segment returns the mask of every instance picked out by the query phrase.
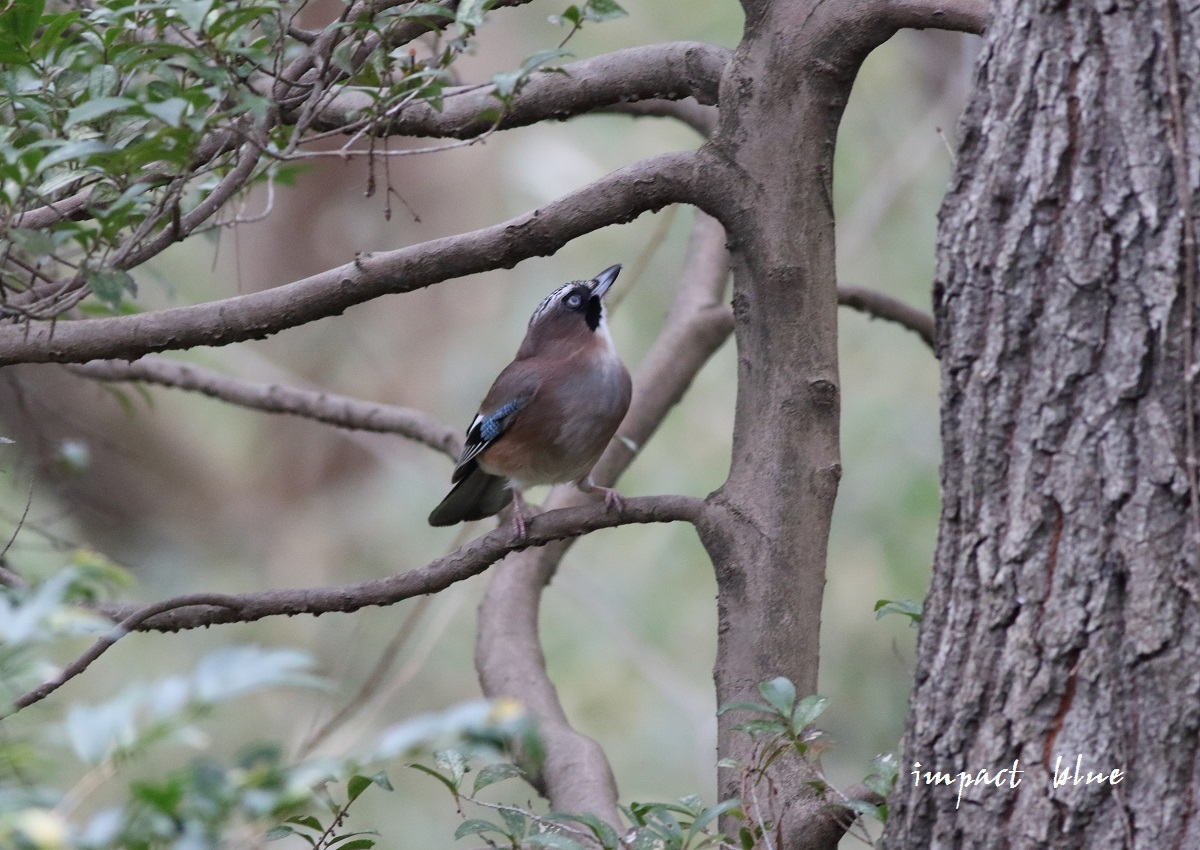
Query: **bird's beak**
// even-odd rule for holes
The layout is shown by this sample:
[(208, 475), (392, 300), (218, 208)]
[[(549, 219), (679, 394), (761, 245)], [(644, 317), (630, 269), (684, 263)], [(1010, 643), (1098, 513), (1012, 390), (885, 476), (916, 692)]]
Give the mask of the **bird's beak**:
[(622, 268), (621, 264), (616, 264), (606, 269), (600, 273), (593, 279), (592, 296), (598, 298), (602, 298), (615, 281)]

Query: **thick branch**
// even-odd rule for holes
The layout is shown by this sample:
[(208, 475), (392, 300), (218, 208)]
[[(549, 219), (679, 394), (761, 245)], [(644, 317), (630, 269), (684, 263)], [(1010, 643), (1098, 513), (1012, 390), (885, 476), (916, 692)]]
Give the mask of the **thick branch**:
[[(625, 49), (563, 66), (567, 76), (547, 71), (533, 75), (505, 107), (494, 95), (494, 85), (478, 86), (447, 94), (441, 111), (422, 101), (413, 102), (389, 121), (381, 122), (373, 131), (378, 135), (393, 135), (471, 138), (493, 128), (504, 129), (525, 126), (548, 120), (561, 120), (620, 103), (653, 99), (678, 100), (689, 96), (704, 104), (715, 104), (720, 77), (731, 54), (726, 48), (699, 42), (678, 42)], [(317, 129), (335, 129), (353, 122), (373, 108), (375, 101), (362, 92), (348, 91), (337, 96), (320, 114), (316, 122)]]
[(266, 412), (293, 415), (349, 429), (396, 434), (423, 444), (456, 459), (461, 451), (461, 438), (458, 432), (419, 410), (369, 402), (329, 393), (281, 385), (251, 382), (195, 366), (155, 357), (147, 357), (132, 363), (117, 361), (95, 361), (71, 367), (71, 372), (94, 380), (120, 382), (140, 382), (197, 392), (228, 403)]
[(937, 29), (977, 34), (982, 34), (990, 19), (988, 0), (878, 0), (875, 7), (898, 28)]
[(268, 336), (278, 331), (344, 312), (347, 308), (386, 294), (407, 292), (453, 278), (497, 268), (508, 268), (529, 257), (549, 255), (572, 239), (605, 226), (627, 222), (646, 212), (691, 199), (695, 179), (694, 156), (689, 153), (669, 153), (650, 158), (615, 172), (537, 210), (491, 227), (382, 253), (361, 255), (353, 262), (280, 287), (203, 304), (127, 316), (0, 328), (0, 366), (26, 362), (82, 362), (98, 359), (134, 359), (155, 351), (184, 349), (201, 345), (221, 345)]
[(838, 290), (838, 304), (880, 319), (897, 323), (915, 333), (932, 349), (934, 348), (934, 321), (932, 315), (911, 306), (897, 299), (877, 291), (860, 287), (839, 285)]
[[(435, 593), (483, 571), (510, 552), (619, 525), (660, 522), (693, 521), (699, 514), (700, 500), (683, 496), (628, 498), (621, 509), (609, 511), (597, 503), (540, 514), (529, 521), (525, 540), (517, 540), (510, 526), (499, 528), (420, 568), (384, 578), (348, 585), (317, 588), (272, 590), (225, 596), (214, 604), (209, 594), (155, 603), (158, 607), (173, 601), (172, 610), (145, 619), (132, 628), (142, 631), (178, 631), (223, 623), (249, 622), (277, 615), (348, 613), (365, 607), (390, 605), (417, 596)], [(136, 605), (100, 605), (96, 609), (117, 622), (129, 620), (145, 607)]]
[[(492, 697), (509, 695), (520, 699), (537, 720), (547, 747), (542, 774), (532, 780), (557, 810), (592, 813), (615, 825), (619, 824), (616, 783), (603, 751), (595, 741), (571, 728), (547, 673), (537, 627), (541, 591), (553, 575), (568, 546), (557, 544), (511, 557), (497, 565), (480, 609), (475, 661), (484, 693)], [(732, 315), (721, 303), (728, 276), (728, 259), (723, 228), (714, 220), (699, 211), (681, 278), (680, 290), (665, 327), (634, 376), (634, 398), (618, 435), (593, 473), (601, 484), (611, 484), (636, 456), (636, 448), (644, 445), (703, 365), (732, 332)], [(563, 487), (553, 490), (547, 505), (567, 505), (584, 498), (575, 488)]]

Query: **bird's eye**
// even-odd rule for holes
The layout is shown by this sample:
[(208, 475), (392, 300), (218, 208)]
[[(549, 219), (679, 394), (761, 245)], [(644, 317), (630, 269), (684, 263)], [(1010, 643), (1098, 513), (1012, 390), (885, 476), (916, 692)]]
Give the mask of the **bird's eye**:
[(565, 300), (566, 306), (572, 309), (578, 309), (583, 304), (583, 297), (577, 292), (576, 292), (569, 295)]

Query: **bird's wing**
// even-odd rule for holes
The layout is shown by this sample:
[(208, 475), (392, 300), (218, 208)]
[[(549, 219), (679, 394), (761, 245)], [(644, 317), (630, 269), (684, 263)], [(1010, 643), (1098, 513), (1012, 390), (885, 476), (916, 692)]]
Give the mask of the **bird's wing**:
[(500, 374), (485, 398), (480, 410), (467, 430), (464, 447), (451, 480), (456, 482), (470, 471), (472, 461), (505, 433), (512, 425), (519, 413), (528, 407), (536, 392), (540, 381), (536, 373), (525, 364), (519, 361), (513, 363)]

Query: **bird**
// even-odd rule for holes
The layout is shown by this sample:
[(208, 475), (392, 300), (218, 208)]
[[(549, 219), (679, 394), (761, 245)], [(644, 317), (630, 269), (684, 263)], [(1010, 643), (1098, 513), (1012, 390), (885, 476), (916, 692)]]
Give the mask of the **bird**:
[(590, 473), (628, 411), (632, 393), (631, 379), (615, 348), (607, 326), (604, 299), (623, 267), (616, 263), (589, 280), (571, 280), (545, 297), (534, 311), (514, 360), (496, 378), (466, 432), (465, 444), (451, 477), (453, 488), (428, 517), (429, 525), (440, 527), (493, 516), (512, 502), (512, 520), (518, 540), (526, 537), (525, 505), (520, 491), (534, 485), (573, 483), (586, 494), (603, 496), (607, 510), (619, 509), (623, 499), (616, 490), (594, 484)]

